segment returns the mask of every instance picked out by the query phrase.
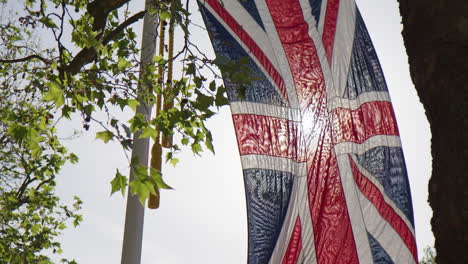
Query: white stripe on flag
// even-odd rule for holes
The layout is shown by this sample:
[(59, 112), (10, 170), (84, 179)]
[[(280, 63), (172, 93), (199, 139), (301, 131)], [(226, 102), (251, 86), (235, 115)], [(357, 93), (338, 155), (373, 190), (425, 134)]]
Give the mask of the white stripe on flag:
[(279, 235), (273, 252), (269, 262), (269, 264), (273, 264), (282, 263), (283, 258), (289, 244), (289, 240), (293, 231), (296, 219), (298, 215), (298, 207), (295, 205), (298, 194), (298, 186), (303, 181), (299, 180), (306, 177), (295, 177), (293, 183), (292, 190), (287, 212)]
[[(408, 228), (411, 232), (413, 236), (415, 235), (413, 226), (407, 217), (385, 193), (384, 187), (382, 186), (380, 182), (363, 167), (360, 164), (356, 159), (355, 155), (350, 155), (353, 160), (355, 164), (361, 173), (363, 175), (370, 181), (371, 181), (374, 186), (379, 190), (383, 197), (385, 202), (392, 208), (395, 212), (404, 222)], [(345, 157), (349, 160), (348, 155), (343, 155), (339, 157)]]
[(301, 7), (304, 19), (308, 25), (308, 33), (314, 44), (320, 63), (325, 83), (327, 98), (327, 100), (335, 89), (333, 81), (333, 75), (330, 69), (331, 69), (327, 60), (326, 52), (323, 44), (321, 35), (317, 30), (314, 17), (312, 14), (312, 9), (309, 0), (299, 0)]
[(335, 152), (337, 156), (350, 153), (353, 153), (361, 155), (373, 148), (381, 146), (392, 147), (401, 147), (401, 142), (399, 136), (385, 135), (377, 135), (372, 137), (371, 137), (365, 141), (361, 144), (359, 144), (352, 142), (345, 142), (339, 143), (335, 145)]
[(331, 111), (337, 108), (347, 108), (353, 110), (358, 108), (365, 103), (377, 101), (381, 101), (390, 102), (390, 97), (387, 91), (371, 91), (369, 92), (365, 92), (360, 94), (357, 98), (353, 99), (347, 99), (340, 96), (332, 97), (334, 98), (329, 98), (328, 103), (328, 110)]
[[(224, 21), (211, 7), (206, 1), (200, 1), (206, 8), (215, 18), (229, 33), (236, 41), (246, 52), (263, 73), (269, 81), (277, 91), (280, 96), (283, 97), (284, 101), (288, 101), (284, 97), (281, 91), (278, 86), (272, 78), (272, 77), (268, 72), (258, 60), (255, 55), (251, 52), (247, 45), (238, 37)], [(275, 69), (281, 74), (281, 73), (275, 57), (271, 58), (267, 56), (272, 54), (267, 54), (262, 50)], [(249, 34), (249, 35), (255, 42), (259, 39), (255, 39), (255, 37)], [(257, 42), (257, 45), (261, 44)], [(290, 96), (289, 98), (290, 102), (291, 100)], [(261, 48), (263, 47), (258, 46)]]
[[(233, 18), (241, 24), (243, 29), (255, 42), (260, 48), (270, 61), (275, 68), (279, 71), (278, 62), (277, 62), (275, 54), (268, 37), (262, 29), (243, 6), (237, 1), (223, 1), (222, 5)], [(202, 3), (206, 6), (210, 6), (206, 3)]]
[(412, 254), (399, 235), (385, 219), (381, 217), (379, 213), (372, 203), (360, 192), (358, 192), (358, 195), (364, 217), (367, 230), (380, 244), (390, 257), (394, 263), (415, 263), (415, 261)]
[(303, 172), (306, 167), (306, 162), (296, 162), (290, 159), (286, 158), (277, 157), (264, 155), (242, 155), (241, 157), (242, 169), (257, 169), (272, 170), (291, 173), (295, 177), (304, 177)]
[(301, 219), (302, 225), (302, 243), (301, 258), (298, 259), (298, 263), (317, 263), (315, 245), (315, 239), (313, 229), (312, 216), (310, 211), (308, 195), (308, 181), (307, 177), (303, 177), (300, 180), (301, 187), (301, 191), (298, 196), (298, 203), (300, 208), (299, 215)]
[(323, 35), (324, 21), (325, 23), (326, 10), (328, 2), (328, 0), (322, 0), (321, 3), (321, 8), (320, 15), (318, 23), (318, 31), (321, 37)]
[(367, 231), (365, 225), (357, 193), (358, 191), (353, 177), (351, 165), (350, 167), (348, 156), (346, 155), (337, 156), (337, 160), (346, 201), (356, 247), (359, 263), (373, 263), (373, 259), (367, 235)]
[(342, 97), (347, 84), (349, 68), (355, 35), (356, 9), (354, 0), (340, 0), (338, 11), (337, 21), (331, 64), (334, 81), (334, 93), (329, 93), (329, 98), (337, 96)]
[(288, 209), (283, 226), (272, 256), (269, 262), (271, 264), (276, 264), (281, 263), (287, 250), (292, 233), (298, 216), (300, 217), (301, 223), (301, 238), (302, 248), (297, 263), (307, 263), (313, 264), (317, 263), (316, 257), (312, 222), (308, 204), (307, 181), (306, 172), (304, 169), (302, 177), (296, 177), (294, 181), (293, 189)]
[(286, 88), (290, 102), (290, 106), (294, 108), (298, 108), (299, 104), (298, 97), (296, 92), (295, 85), (292, 75), (288, 60), (277, 32), (268, 7), (265, 0), (255, 0), (256, 5), (265, 28), (267, 36), (268, 36), (275, 53), (278, 64), (278, 70), (281, 74), (283, 78)]
[(232, 114), (247, 114), (267, 116), (299, 122), (301, 121), (300, 113), (298, 109), (293, 109), (288, 107), (276, 106), (275, 105), (259, 103), (243, 101), (238, 101), (234, 102), (230, 102), (230, 106)]

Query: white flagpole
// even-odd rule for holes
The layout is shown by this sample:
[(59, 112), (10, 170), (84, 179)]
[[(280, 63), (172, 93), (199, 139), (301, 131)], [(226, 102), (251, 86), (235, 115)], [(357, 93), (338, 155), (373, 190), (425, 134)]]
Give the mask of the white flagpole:
[[(139, 201), (137, 195), (131, 195), (129, 188), (127, 196), (127, 203), (121, 262), (121, 264), (139, 264), (141, 261), (141, 254), (143, 233), (144, 217), (144, 208)], [(157, 16), (153, 15), (147, 12), (144, 18), (141, 54), (140, 77), (145, 66), (152, 62), (155, 52), (157, 28), (156, 22)], [(141, 165), (147, 167), (149, 158), (149, 138), (139, 138), (139, 133), (135, 133), (133, 137), (132, 160), (137, 157)], [(146, 104), (141, 104), (136, 108), (136, 112), (144, 115), (149, 121), (151, 117), (152, 105)], [(153, 4), (153, 0), (146, 0), (145, 9), (148, 10)], [(134, 179), (132, 170), (130, 173), (130, 182)], [(149, 89), (142, 85), (138, 89)]]

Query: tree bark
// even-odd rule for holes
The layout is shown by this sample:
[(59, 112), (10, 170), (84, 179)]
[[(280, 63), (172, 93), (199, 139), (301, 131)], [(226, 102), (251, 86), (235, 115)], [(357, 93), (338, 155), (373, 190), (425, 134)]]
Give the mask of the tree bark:
[(411, 76), (419, 96), (424, 106), (431, 127), (432, 139), (432, 154), (433, 158), (432, 175), (429, 184), (429, 202), (433, 210), (433, 217), (431, 221), (432, 228), (435, 238), (435, 246), (437, 253), (436, 262), (440, 264), (449, 263), (468, 263), (468, 190), (467, 177), (468, 151), (466, 143), (468, 136), (465, 132), (468, 128), (468, 1), (464, 0), (399, 0), (403, 26), (403, 36), (409, 59)]

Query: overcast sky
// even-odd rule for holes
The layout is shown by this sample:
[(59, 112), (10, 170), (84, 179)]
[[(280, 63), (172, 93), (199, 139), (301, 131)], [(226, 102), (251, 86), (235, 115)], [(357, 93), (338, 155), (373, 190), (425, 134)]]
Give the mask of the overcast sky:
[[(162, 192), (161, 207), (157, 210), (146, 210), (142, 259), (143, 264), (156, 263), (160, 264), (213, 263), (237, 264), (247, 262), (247, 224), (241, 166), (229, 109), (225, 106), (209, 124), (214, 136), (216, 155), (206, 153), (201, 157), (195, 157), (190, 153), (181, 156), (181, 163), (175, 168), (167, 164), (163, 169), (165, 179), (175, 190)], [(79, 164), (67, 166), (58, 178), (58, 193), (67, 201), (77, 194), (84, 202), (84, 221), (78, 228), (65, 230), (62, 238), (63, 256), (74, 258), (80, 263), (120, 263), (126, 200), (118, 193), (110, 196), (110, 184), (116, 168), (125, 171), (128, 165), (120, 146), (95, 140), (94, 132), (100, 130), (93, 125), (90, 131), (83, 134), (80, 138), (66, 142), (67, 147), (81, 158)], [(427, 203), (427, 186), (430, 173), (430, 133), (426, 117), (409, 76), (407, 59), (401, 37), (401, 21), (396, 0), (357, 0), (358, 4), (376, 48), (385, 74), (398, 121), (412, 191), (419, 256), (426, 245), (433, 245), (434, 240), (430, 228), (431, 211)], [(207, 34), (201, 31), (191, 33), (205, 51), (212, 54)], [(71, 123), (61, 125), (68, 131), (81, 128), (81, 123)]]

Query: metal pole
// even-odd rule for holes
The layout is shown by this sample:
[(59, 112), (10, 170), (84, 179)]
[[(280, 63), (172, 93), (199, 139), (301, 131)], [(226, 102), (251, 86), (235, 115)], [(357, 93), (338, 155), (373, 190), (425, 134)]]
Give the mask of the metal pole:
[[(122, 251), (121, 264), (137, 264), (141, 263), (141, 255), (143, 231), (144, 219), (144, 208), (139, 201), (137, 195), (131, 195), (129, 188), (127, 198), (127, 203)], [(156, 31), (157, 33), (156, 21), (157, 17), (147, 12), (144, 18), (142, 44), (141, 53), (140, 78), (145, 65), (151, 64), (155, 53), (156, 41)], [(149, 138), (139, 138), (139, 133), (135, 133), (133, 139), (132, 160), (137, 157), (141, 165), (148, 167), (149, 153)], [(152, 105), (146, 104), (141, 104), (136, 108), (136, 112), (144, 115), (147, 121), (151, 119)], [(146, 0), (145, 9), (148, 10), (153, 4), (153, 0)], [(134, 179), (132, 170), (130, 173), (130, 182)], [(139, 89), (149, 89), (143, 85), (140, 85)]]

